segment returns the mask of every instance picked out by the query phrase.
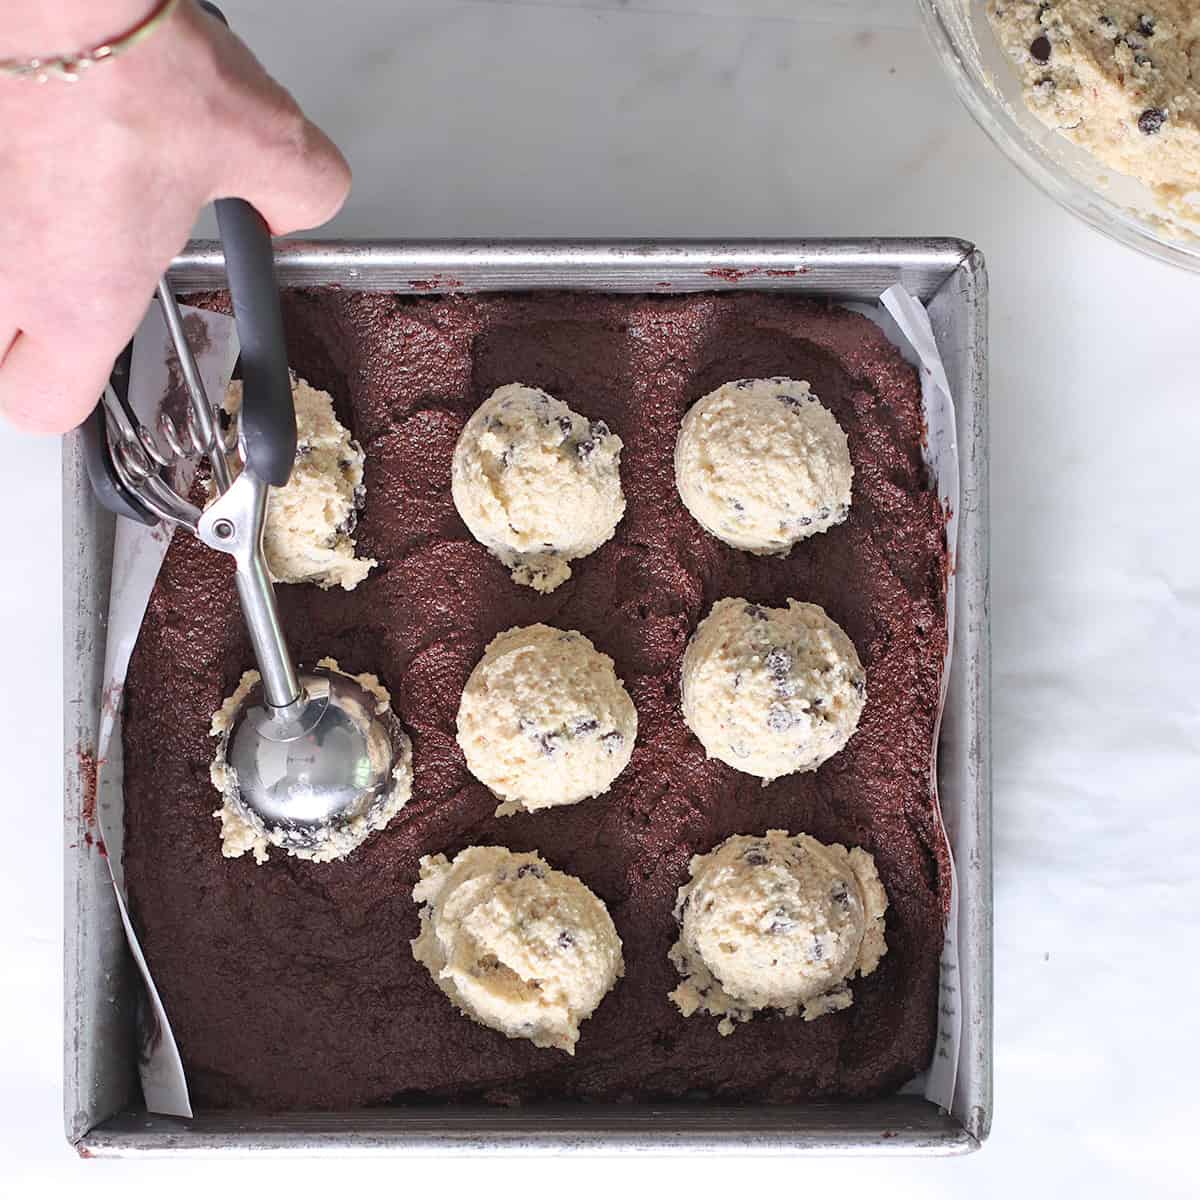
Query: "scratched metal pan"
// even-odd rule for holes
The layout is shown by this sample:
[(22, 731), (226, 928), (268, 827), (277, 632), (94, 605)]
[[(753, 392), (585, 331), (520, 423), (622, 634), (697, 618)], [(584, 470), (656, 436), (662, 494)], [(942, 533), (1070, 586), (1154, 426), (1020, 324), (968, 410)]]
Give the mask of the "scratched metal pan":
[[(277, 256), (281, 284), (412, 293), (548, 289), (665, 294), (699, 291), (769, 290), (869, 303), (898, 282), (928, 305), (957, 403), (961, 480), (955, 652), (939, 752), (941, 798), (958, 870), (964, 1024), (955, 1098), (949, 1113), (912, 1094), (868, 1102), (787, 1106), (549, 1105), (510, 1109), (467, 1107), (386, 1107), (331, 1113), (200, 1112), (190, 1121), (146, 1114), (137, 1081), (134, 1027), (137, 992), (105, 863), (91, 833), (88, 755), (96, 736), (114, 522), (91, 498), (76, 436), (64, 442), (65, 786), (65, 1128), (81, 1156), (263, 1152), (282, 1154), (597, 1150), (952, 1154), (975, 1150), (987, 1135), (992, 1112), (992, 919), (990, 811), (986, 279), (981, 255), (969, 244), (953, 239), (873, 239), (840, 241), (634, 242), (311, 242), (280, 245)], [(218, 244), (192, 243), (174, 264), (170, 277), (180, 291), (224, 286), (224, 264)]]

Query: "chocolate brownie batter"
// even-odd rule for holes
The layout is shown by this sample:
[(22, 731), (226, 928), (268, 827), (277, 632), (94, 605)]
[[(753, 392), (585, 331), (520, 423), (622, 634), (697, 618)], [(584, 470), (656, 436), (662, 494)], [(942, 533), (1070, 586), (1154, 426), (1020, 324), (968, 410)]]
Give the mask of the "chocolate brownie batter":
[[(126, 724), (126, 875), (138, 927), (200, 1106), (310, 1108), (454, 1098), (506, 1103), (554, 1097), (617, 1101), (707, 1097), (774, 1102), (875, 1095), (895, 1089), (928, 1063), (933, 1048), (939, 956), (950, 879), (927, 781), (945, 633), (943, 514), (922, 468), (919, 387), (914, 373), (868, 320), (846, 311), (779, 295), (397, 297), (330, 290), (286, 293), (284, 307), (293, 369), (334, 396), (339, 416), (366, 450), (367, 504), (357, 531), (359, 552), (380, 564), (353, 593), (279, 586), (283, 623), (301, 662), (332, 654), (348, 672), (377, 672), (414, 741), (414, 798), (392, 823), (344, 861), (318, 865), (274, 854), (266, 866), (220, 857), (208, 720), (252, 661), (227, 560), (185, 535), (173, 539), (129, 671)], [(684, 1020), (667, 996), (680, 980), (667, 955), (678, 934), (671, 911), (691, 859), (733, 834), (781, 828), (871, 852), (888, 895), (887, 954), (874, 974), (856, 983), (853, 1007), (812, 1022), (763, 1016), (723, 1039), (712, 1021)], [(491, 843), (540, 852), (554, 867), (577, 876), (606, 902), (624, 945), (626, 975), (584, 1026), (575, 1059), (485, 1030), (455, 1012), (408, 947), (419, 926), (412, 895), (420, 855)], [(689, 634), (716, 599), (730, 594), (778, 607), (790, 596), (821, 605), (850, 635), (866, 668), (869, 702), (849, 747), (812, 774), (787, 776), (768, 786), (705, 756), (680, 714), (680, 662)], [(568, 807), (496, 819), (496, 799), (470, 775), (455, 741), (455, 716), (465, 679), (496, 632), (537, 621), (581, 631), (613, 659), (639, 711), (634, 759), (605, 795)], [(621, 471), (628, 509), (613, 539), (576, 564), (570, 581), (546, 597), (525, 588), (463, 527), (450, 497), (450, 456), (467, 416), (501, 383), (533, 384), (610, 426), (625, 442)], [(778, 375), (807, 380), (847, 433), (855, 474), (848, 521), (777, 559), (737, 552), (705, 533), (681, 506), (671, 469), (676, 430), (688, 405), (732, 378)]]

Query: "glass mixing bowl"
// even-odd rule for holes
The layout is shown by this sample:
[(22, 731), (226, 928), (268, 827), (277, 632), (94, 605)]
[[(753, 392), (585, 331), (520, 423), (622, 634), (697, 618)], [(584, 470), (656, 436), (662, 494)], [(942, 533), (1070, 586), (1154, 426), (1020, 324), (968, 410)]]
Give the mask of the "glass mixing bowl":
[(1122, 243), (1169, 264), (1200, 272), (1200, 223), (1188, 224), (1172, 213), (1143, 184), (1118, 173), (1043, 124), (1023, 103), (1019, 77), (993, 32), (986, 15), (986, 0), (918, 0), (924, 22), (940, 58), (969, 112), (991, 138), (1027, 176), (1048, 195), (1095, 228)]

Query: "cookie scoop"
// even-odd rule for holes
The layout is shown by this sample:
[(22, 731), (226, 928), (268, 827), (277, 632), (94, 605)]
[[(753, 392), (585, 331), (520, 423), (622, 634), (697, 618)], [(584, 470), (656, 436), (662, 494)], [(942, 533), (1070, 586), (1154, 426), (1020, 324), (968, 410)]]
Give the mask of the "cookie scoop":
[[(157, 435), (143, 425), (110, 383), (85, 435), (85, 458), (100, 503), (148, 526), (162, 521), (183, 526), (207, 545), (234, 558), (239, 599), (261, 677), (225, 715), (219, 754), (225, 798), (259, 837), (290, 852), (317, 859), (333, 858), (362, 829), (378, 828), (382, 813), (394, 807), (395, 789), (403, 786), (410, 745), (398, 722), (379, 712), (377, 697), (355, 677), (324, 669), (297, 673), (281, 625), (262, 544), (269, 488), (288, 484), (297, 446), (296, 422), (271, 241), (264, 219), (243, 200), (225, 199), (215, 204), (240, 343), (243, 395), (235, 445), (228, 445), (184, 335), (182, 318), (167, 279), (160, 282), (158, 293), (190, 399), (187, 423), (176, 423), (163, 414)], [(180, 457), (207, 457), (217, 498), (202, 510), (170, 487), (168, 470)]]

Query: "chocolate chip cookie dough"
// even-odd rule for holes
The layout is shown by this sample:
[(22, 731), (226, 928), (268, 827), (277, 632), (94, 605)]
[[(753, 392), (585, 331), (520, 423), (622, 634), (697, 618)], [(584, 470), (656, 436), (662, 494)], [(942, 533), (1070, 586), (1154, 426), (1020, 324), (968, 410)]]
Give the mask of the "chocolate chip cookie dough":
[(989, 0), (987, 16), (1022, 79), (1026, 104), (1039, 119), (1096, 156), (1103, 163), (1148, 185), (1162, 200), (1194, 219), (1200, 214), (1200, 94), (1200, 1), (1186, 0)]
[(854, 646), (843, 630), (819, 606), (788, 599), (786, 608), (770, 608), (738, 598), (719, 599), (690, 640), (682, 665), (682, 715), (711, 757), (766, 781), (796, 772), (813, 771), (845, 746), (858, 727), (866, 696), (865, 673)]
[[(324, 588), (339, 586), (348, 591), (356, 587), (376, 564), (373, 559), (357, 557), (353, 534), (365, 496), (363, 451), (335, 416), (330, 395), (293, 376), (292, 389), (297, 428), (296, 459), (287, 485), (270, 490), (262, 543), (271, 575), (277, 583), (315, 583)], [(230, 382), (224, 400), (225, 411), (235, 417), (241, 411), (242, 381)]]
[(770, 829), (763, 838), (737, 834), (708, 854), (691, 859), (691, 880), (677, 894), (676, 917), (682, 931), (669, 956), (685, 980), (670, 995), (685, 1017), (701, 1010), (721, 1018), (718, 1029), (724, 1036), (765, 1008), (810, 1021), (850, 1006), (854, 1001), (847, 980), (873, 973), (887, 950), (883, 924), (888, 901), (871, 856), (860, 849), (824, 844), (809, 836)]
[(512, 383), (497, 389), (469, 420), (457, 444), (452, 465), (452, 493), (458, 512), (474, 536), (512, 570), (513, 579), (540, 592), (552, 592), (571, 575), (570, 561), (591, 554), (612, 535), (626, 508), (618, 470), (622, 443), (603, 421), (592, 422), (540, 389)]
[(731, 546), (758, 554), (782, 554), (801, 540), (826, 531), (847, 518), (853, 473), (846, 436), (834, 417), (812, 393), (808, 382), (777, 377), (740, 380), (725, 384), (697, 402), (684, 417), (675, 449), (675, 477), (682, 501), (703, 528)]
[(637, 714), (629, 695), (615, 673), (612, 659), (598, 651), (582, 633), (539, 625), (502, 632), (490, 644), (468, 680), (458, 709), (457, 739), (472, 773), (503, 799), (496, 815), (572, 804), (603, 793), (630, 762), (637, 730)]
[(440, 989), (464, 1015), (511, 1038), (526, 1038), (536, 1046), (574, 1054), (581, 1022), (590, 1016), (624, 972), (620, 939), (603, 903), (580, 880), (549, 867), (537, 853), (514, 854), (506, 848), (475, 846), (460, 852), (451, 863), (442, 854), (421, 859), (421, 879), (412, 892), (414, 900), (421, 904), (421, 934), (412, 943), (413, 956), (427, 968)]

